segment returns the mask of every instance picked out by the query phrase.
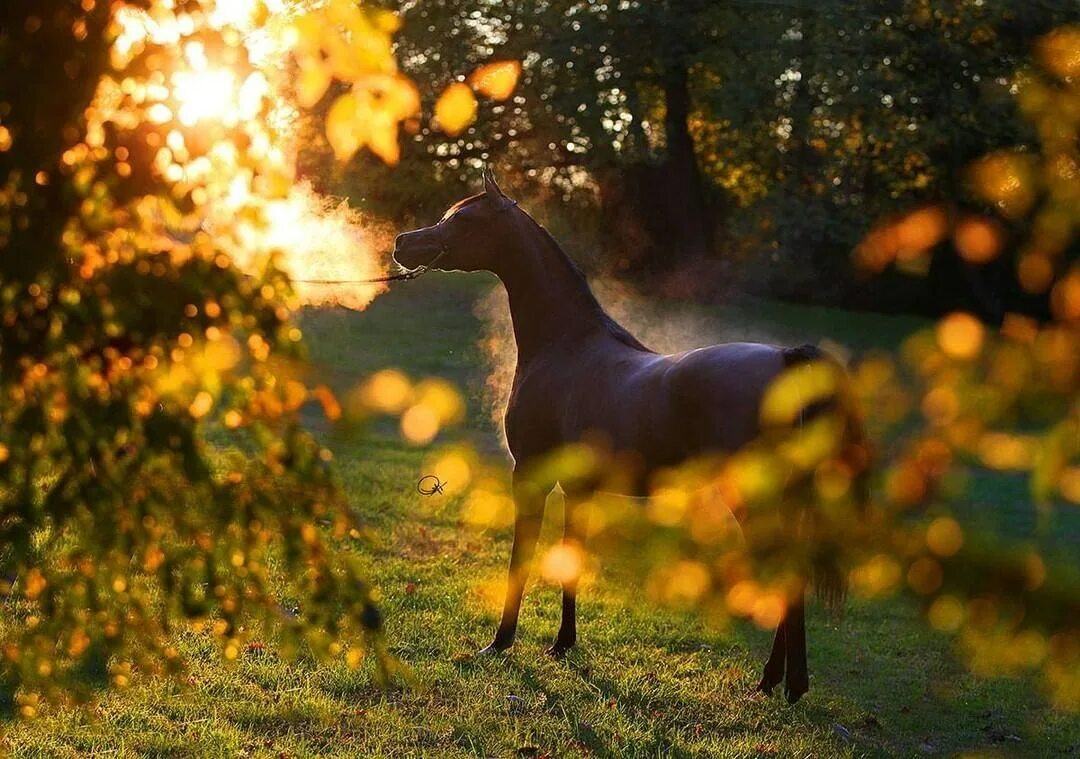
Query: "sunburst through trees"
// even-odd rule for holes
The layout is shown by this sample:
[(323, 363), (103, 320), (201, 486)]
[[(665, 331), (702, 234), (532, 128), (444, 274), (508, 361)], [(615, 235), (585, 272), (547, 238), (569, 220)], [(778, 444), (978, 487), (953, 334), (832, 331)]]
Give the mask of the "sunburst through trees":
[(360, 666), (364, 637), (379, 652), (380, 619), (368, 584), (341, 546), (359, 534), (328, 469), (331, 454), (299, 428), (298, 412), (310, 403), (334, 420), (341, 410), (329, 389), (306, 386), (296, 368), (303, 338), (291, 315), (303, 302), (338, 302), (361, 308), (377, 293), (375, 285), (348, 290), (289, 283), (289, 278), (361, 279), (382, 273), (377, 231), (345, 207), (318, 197), (296, 179), (296, 124), (302, 110), (336, 89), (326, 132), (343, 160), (364, 147), (393, 163), (401, 122), (420, 117), (417, 90), (399, 73), (391, 51), (396, 16), (349, 2), (84, 0), (80, 3), (19, 0), (0, 9), (0, 55), (6, 66), (0, 92), (0, 512), (0, 581), (6, 613), (0, 625), (3, 694), (31, 717), (44, 699), (84, 696), (98, 671), (116, 686), (128, 685), (134, 672), (178, 671), (182, 665), (173, 634), (189, 624), (215, 637), (225, 659), (234, 659), (254, 629), (277, 629), (283, 650), (346, 656), (349, 666)]

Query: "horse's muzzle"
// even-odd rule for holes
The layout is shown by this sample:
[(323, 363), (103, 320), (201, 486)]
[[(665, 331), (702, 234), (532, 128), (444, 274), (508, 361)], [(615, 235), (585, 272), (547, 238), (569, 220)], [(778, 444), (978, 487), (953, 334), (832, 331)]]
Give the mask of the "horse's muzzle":
[(437, 232), (431, 226), (398, 235), (395, 241), (393, 256), (394, 260), (401, 266), (409, 270), (428, 264), (442, 251), (442, 242)]

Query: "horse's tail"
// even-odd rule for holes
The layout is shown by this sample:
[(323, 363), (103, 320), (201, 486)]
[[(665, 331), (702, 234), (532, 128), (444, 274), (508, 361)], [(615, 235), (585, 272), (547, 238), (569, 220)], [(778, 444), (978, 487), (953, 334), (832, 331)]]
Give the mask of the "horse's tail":
[(844, 538), (847, 533), (843, 523), (862, 517), (868, 507), (870, 497), (871, 451), (849, 375), (841, 362), (816, 346), (808, 344), (782, 350), (785, 369), (821, 361), (833, 368), (836, 379), (834, 391), (809, 403), (801, 411), (799, 423), (804, 423), (824, 413), (835, 413), (840, 419), (840, 431), (833, 459), (850, 479), (845, 503), (850, 505), (847, 510), (815, 507), (814, 483), (804, 482), (806, 494), (800, 499), (804, 502), (806, 537), (812, 542), (809, 565), (809, 579), (814, 588), (815, 595), (830, 611), (842, 608), (848, 589), (848, 575), (842, 558)]

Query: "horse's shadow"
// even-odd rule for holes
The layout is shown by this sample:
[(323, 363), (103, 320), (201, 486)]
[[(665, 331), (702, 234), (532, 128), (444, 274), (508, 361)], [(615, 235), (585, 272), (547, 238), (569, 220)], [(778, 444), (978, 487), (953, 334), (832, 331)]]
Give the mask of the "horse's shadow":
[[(880, 685), (897, 660), (882, 661), (881, 640), (871, 645), (859, 639), (866, 632), (839, 622), (818, 608), (810, 616), (810, 636), (831, 642), (820, 650), (830, 659), (818, 667), (810, 696), (792, 708), (778, 694), (768, 697), (756, 691), (758, 673), (753, 653), (768, 643), (768, 632), (739, 623), (721, 633), (703, 629), (673, 640), (656, 633), (639, 642), (665, 656), (702, 652), (702, 668), (733, 670), (733, 675), (711, 680), (709, 687), (731, 689), (719, 699), (658, 688), (650, 679), (620, 679), (620, 665), (605, 653), (604, 642), (580, 645), (556, 662), (543, 655), (544, 635), (525, 635), (512, 652), (488, 658), (464, 657), (456, 666), (476, 673), (497, 667), (509, 669), (526, 692), (541, 696), (547, 709), (563, 715), (570, 738), (598, 757), (626, 756), (626, 747), (616, 742), (602, 724), (590, 725), (589, 716), (578, 713), (580, 701), (570, 708), (565, 678), (571, 677), (593, 693), (598, 701), (615, 703), (630, 720), (647, 727), (648, 741), (639, 747), (642, 755), (686, 756), (696, 751), (677, 745), (677, 734), (690, 727), (677, 721), (689, 709), (713, 741), (731, 741), (732, 745), (772, 733), (823, 731), (832, 737), (836, 754), (887, 756), (899, 753), (986, 751), (1051, 751), (1051, 727), (1034, 722), (1022, 710), (1005, 714), (993, 708), (995, 693), (1009, 684), (992, 680), (970, 680), (963, 686), (968, 696), (957, 700), (955, 690), (965, 672), (943, 641), (928, 642), (926, 666), (916, 671), (892, 672), (891, 693), (880, 692)], [(880, 615), (880, 607), (849, 609), (851, 616)], [(1057, 747), (1063, 755), (1072, 755), (1080, 746)], [(896, 611), (896, 623), (904, 626), (907, 612)], [(507, 708), (512, 718), (529, 712), (515, 713), (512, 703)], [(900, 646), (914, 643), (908, 636)]]
[[(522, 658), (511, 657), (508, 664), (518, 675), (523, 683), (535, 692), (543, 694), (549, 709), (557, 709), (562, 700), (561, 695), (548, 685), (549, 679), (535, 664), (529, 664)], [(600, 757), (616, 757), (621, 754), (609, 743), (587, 722), (582, 720), (575, 714), (564, 709), (563, 712), (572, 730), (574, 738), (582, 744), (593, 754)], [(569, 655), (564, 661), (580, 657), (579, 652)]]
[[(542, 639), (525, 636), (512, 651), (488, 657), (463, 657), (456, 665), (465, 672), (478, 672), (495, 667), (508, 669), (528, 692), (542, 696), (547, 711), (561, 712), (570, 731), (570, 737), (590, 753), (602, 757), (627, 756), (625, 745), (618, 745), (571, 708), (564, 708), (566, 677), (571, 677), (594, 694), (597, 700), (618, 708), (639, 725), (654, 725), (646, 731), (650, 737), (646, 744), (637, 746), (641, 755), (690, 756), (699, 753), (676, 744), (676, 733), (689, 726), (673, 724), (674, 716), (686, 712), (686, 696), (664, 690), (657, 679), (644, 678), (629, 684), (618, 679), (612, 661), (586, 646), (575, 647), (562, 658), (554, 660), (542, 653)], [(752, 630), (745, 637), (727, 635), (721, 639), (703, 632), (700, 638), (672, 640), (659, 638), (643, 640), (642, 644), (666, 655), (704, 653), (713, 669), (729, 668), (733, 654), (744, 664), (738, 674), (722, 684), (738, 693), (733, 697), (753, 703), (761, 718), (745, 721), (745, 712), (739, 715), (712, 708), (707, 693), (694, 700), (694, 709), (701, 729), (715, 738), (722, 736), (743, 737), (760, 728), (763, 720), (791, 722), (791, 709), (781, 697), (768, 698), (756, 690), (756, 673), (751, 666), (751, 651), (767, 640), (767, 633)], [(796, 720), (807, 725), (829, 723), (831, 714), (827, 706), (808, 703), (799, 705)], [(507, 708), (511, 717), (521, 717), (512, 702)]]

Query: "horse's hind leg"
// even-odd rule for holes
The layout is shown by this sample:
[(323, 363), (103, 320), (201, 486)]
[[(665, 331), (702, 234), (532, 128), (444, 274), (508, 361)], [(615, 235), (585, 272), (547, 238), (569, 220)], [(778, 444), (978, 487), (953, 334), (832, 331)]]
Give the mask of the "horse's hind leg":
[(506, 650), (512, 645), (516, 634), (521, 603), (542, 523), (546, 497), (551, 488), (544, 490), (527, 481), (520, 480), (515, 472), (514, 493), (516, 513), (514, 538), (509, 567), (506, 593), (501, 620), (494, 639), (481, 653), (488, 653)]
[(789, 703), (794, 704), (809, 690), (808, 669), (806, 643), (804, 595), (801, 593), (796, 601), (788, 610), (786, 616), (786, 661), (785, 694)]
[(759, 690), (767, 694), (771, 694), (772, 689), (784, 679), (786, 652), (787, 654), (786, 635), (786, 617), (778, 624), (775, 634), (772, 648), (769, 658), (766, 662), (762, 678), (758, 686)]
[[(576, 599), (579, 575), (575, 574), (563, 581), (562, 612), (561, 623), (555, 640), (548, 650), (549, 654), (560, 659), (571, 648), (576, 644)], [(578, 543), (580, 535), (578, 520), (581, 514), (575, 506), (575, 500), (567, 493), (564, 503), (564, 544), (572, 546)]]

